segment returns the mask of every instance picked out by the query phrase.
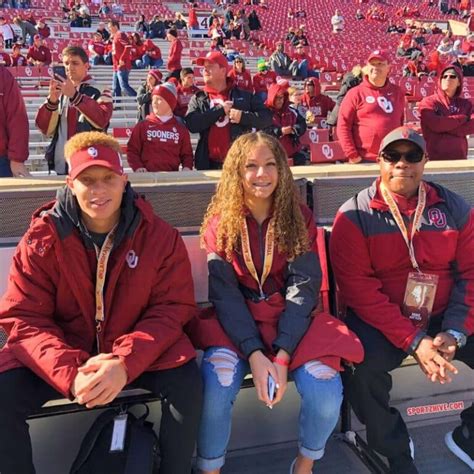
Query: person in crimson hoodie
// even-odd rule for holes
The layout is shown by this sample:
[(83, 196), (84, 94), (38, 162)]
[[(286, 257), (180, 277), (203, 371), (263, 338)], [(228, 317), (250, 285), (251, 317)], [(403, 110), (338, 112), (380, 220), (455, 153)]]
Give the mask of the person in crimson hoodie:
[[(365, 348), (365, 360), (347, 375), (345, 392), (357, 416), (366, 426), (368, 447), (389, 459), (390, 473), (409, 474), (418, 473), (413, 461), (413, 446), (405, 422), (397, 409), (389, 405), (392, 379), (389, 373), (400, 365), (408, 354), (413, 355), (420, 368), (419, 377), (426, 377), (433, 382), (447, 383), (457, 371), (450, 362), (454, 357), (474, 369), (474, 211), (462, 197), (442, 186), (422, 180), (427, 159), (424, 138), (408, 127), (399, 127), (383, 138), (377, 160), (380, 168), (380, 177), (371, 185), (343, 204), (336, 216), (330, 239), (330, 258), (340, 293), (347, 308), (345, 322), (359, 337)], [(461, 414), (461, 424), (444, 438), (448, 448), (474, 471), (474, 406), (468, 406)]]
[(89, 60), (92, 65), (101, 65), (105, 64), (105, 56), (106, 46), (102, 36), (100, 32), (95, 32), (93, 35), (93, 39), (90, 40), (88, 46)]
[(260, 58), (257, 62), (257, 71), (253, 78), (253, 89), (254, 93), (260, 97), (262, 101), (266, 101), (268, 94), (268, 88), (273, 84), (277, 82), (277, 77), (274, 71), (270, 70), (264, 58)]
[(129, 40), (131, 47), (130, 53), (131, 57), (132, 68), (136, 68), (139, 69), (143, 67), (142, 58), (144, 51), (144, 43), (139, 33), (138, 32), (134, 32), (129, 35)]
[(195, 359), (196, 353), (183, 327), (196, 314), (191, 268), (184, 243), (177, 230), (154, 214), (151, 205), (133, 191), (123, 171), (119, 142), (100, 132), (77, 133), (66, 145), (65, 152), (70, 165), (65, 187), (59, 190), (55, 201), (45, 204), (35, 212), (29, 228), (19, 244), (11, 267), (8, 287), (0, 302), (0, 327), (8, 338), (0, 353), (0, 415), (3, 421), (0, 427), (0, 469), (3, 474), (34, 473), (31, 441), (25, 420), (48, 400), (66, 397), (90, 409), (112, 402), (124, 387), (146, 389), (162, 399), (161, 433), (166, 433), (166, 439), (160, 439), (160, 474), (189, 474), (201, 410), (202, 384)]
[(329, 96), (321, 93), (321, 87), (319, 79), (312, 77), (306, 80), (304, 84), (304, 92), (301, 103), (302, 108), (304, 108), (307, 115), (305, 118), (311, 118), (308, 122), (313, 122), (317, 119), (322, 118), (326, 119), (328, 115), (334, 108), (336, 104)]
[(286, 85), (276, 84), (272, 84), (268, 91), (268, 97), (265, 104), (273, 113), (273, 119), (272, 126), (266, 129), (265, 131), (279, 139), (289, 158), (293, 160), (294, 165), (305, 165), (307, 161), (307, 156), (302, 151), (302, 145), (298, 139), (305, 133), (307, 128), (305, 119), (300, 115), (296, 109), (290, 107), (288, 88)]
[(177, 104), (176, 108), (174, 112), (176, 116), (184, 118), (187, 112), (189, 103), (194, 94), (200, 90), (194, 83), (194, 72), (192, 68), (182, 68), (180, 75), (180, 82), (177, 88)]
[(193, 166), (193, 152), (189, 132), (185, 126), (174, 116), (173, 112), (177, 104), (177, 90), (173, 83), (168, 82), (155, 86), (152, 93), (152, 108), (153, 112), (135, 126), (127, 145), (127, 155), (129, 164), (135, 172), (179, 171), (180, 167), (184, 170), (191, 170)]
[(28, 158), (29, 154), (29, 127), (27, 114), (24, 101), (17, 82), (5, 66), (0, 65), (0, 96), (3, 98), (0, 101), (0, 178), (9, 177), (27, 176), (29, 174), (24, 163)]
[(46, 23), (46, 19), (40, 19), (37, 24), (36, 27), (38, 31), (38, 33), (41, 37), (43, 39), (50, 37), (51, 33), (50, 28)]
[(112, 88), (114, 96), (122, 96), (122, 91), (129, 96), (136, 96), (137, 94), (135, 90), (129, 85), (129, 75), (132, 68), (131, 55), (131, 47), (126, 34), (120, 31), (120, 23), (116, 20), (109, 20), (108, 25), (112, 40), (112, 52), (113, 74), (113, 84)]
[(337, 135), (346, 158), (352, 163), (367, 162), (373, 162), (377, 160), (379, 146), (384, 136), (392, 130), (402, 125), (404, 121), (405, 97), (403, 90), (398, 86), (391, 83), (388, 79), (390, 69), (388, 53), (379, 49), (370, 54), (366, 68), (367, 73), (364, 77), (361, 84), (349, 90), (341, 103), (337, 123)]
[(14, 46), (13, 44), (12, 52), (10, 56), (11, 64), (11, 66), (25, 66), (27, 65), (27, 61), (26, 57), (21, 54), (21, 45), (17, 44), (15, 44)]
[(205, 56), (195, 60), (196, 64), (204, 67), (203, 76), (205, 87), (191, 98), (185, 118), (185, 122), (191, 133), (199, 133), (200, 136), (195, 155), (195, 164), (197, 169), (221, 169), (228, 151), (232, 143), (237, 137), (254, 129), (261, 130), (270, 126), (272, 121), (272, 115), (257, 95), (238, 89), (227, 76), (228, 70), (228, 63), (226, 58), (221, 52), (210, 52)]
[(474, 121), (472, 104), (470, 100), (461, 97), (463, 78), (462, 70), (456, 64), (445, 68), (440, 75), (437, 91), (432, 95), (423, 99), (419, 105), (419, 109), (422, 130), (427, 146), (428, 155), (430, 160), (452, 160), (467, 159), (468, 148), (467, 135), (474, 134)]
[(41, 36), (37, 34), (33, 39), (33, 45), (28, 49), (27, 56), (27, 60), (28, 64), (36, 66), (45, 66), (50, 65), (52, 61), (51, 52), (49, 48), (44, 45)]
[(253, 92), (253, 87), (252, 78), (250, 72), (246, 70), (245, 61), (242, 56), (235, 56), (233, 64), (233, 68), (229, 72), (227, 76), (233, 80), (235, 86), (242, 90)]
[[(201, 230), (201, 242), (207, 253), (209, 276), (209, 299), (213, 306), (200, 312), (188, 327), (188, 333), (196, 347), (205, 351), (201, 367), (204, 384), (204, 400), (197, 445), (197, 467), (201, 474), (215, 474), (224, 465), (231, 429), (232, 408), (245, 376), (252, 373), (258, 400), (270, 408), (284, 400), (289, 377), (294, 380), (301, 398), (298, 450), (288, 472), (295, 473), (311, 473), (314, 462), (323, 457), (326, 443), (336, 424), (342, 400), (341, 359), (360, 362), (363, 358), (362, 344), (341, 322), (323, 311), (317, 311), (320, 293), (321, 275), (317, 244), (317, 230), (310, 210), (300, 203), (284, 149), (277, 139), (261, 132), (245, 134), (236, 140), (229, 151), (216, 192), (207, 211)], [(270, 395), (269, 386), (273, 380), (277, 388)]]
[(170, 28), (167, 32), (167, 39), (171, 44), (168, 55), (167, 68), (170, 73), (169, 77), (174, 77), (179, 80), (181, 68), (181, 59), (183, 46), (181, 41), (178, 38), (178, 31), (174, 28)]
[(196, 12), (197, 4), (195, 3), (191, 3), (188, 8), (188, 29), (198, 29), (199, 25), (197, 16)]
[(143, 53), (141, 59), (139, 63), (139, 68), (158, 68), (163, 65), (163, 61), (160, 48), (150, 39), (146, 39), (143, 43), (142, 52)]

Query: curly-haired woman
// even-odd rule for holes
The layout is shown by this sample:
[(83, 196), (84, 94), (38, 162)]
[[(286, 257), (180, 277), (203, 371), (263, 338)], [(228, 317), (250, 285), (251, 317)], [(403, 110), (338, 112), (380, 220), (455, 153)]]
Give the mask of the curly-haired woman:
[[(285, 393), (289, 376), (294, 380), (302, 399), (299, 428), (299, 452), (290, 469), (295, 474), (310, 473), (314, 462), (323, 456), (326, 442), (336, 424), (342, 399), (342, 387), (339, 374), (341, 358), (359, 361), (362, 357), (361, 345), (343, 324), (324, 313), (312, 314), (318, 303), (321, 274), (316, 243), (316, 229), (310, 211), (299, 202), (285, 152), (277, 139), (259, 132), (243, 135), (236, 140), (228, 152), (216, 193), (207, 211), (201, 231), (202, 244), (208, 252), (209, 272), (209, 293), (213, 308), (202, 312), (189, 329), (196, 346), (205, 350), (202, 366), (202, 372), (205, 386), (203, 412), (198, 440), (198, 467), (204, 474), (218, 474), (224, 463), (227, 444), (230, 436), (232, 407), (245, 375), (251, 371), (259, 400), (271, 408), (281, 401)], [(276, 383), (274, 399), (269, 392), (270, 375)]]

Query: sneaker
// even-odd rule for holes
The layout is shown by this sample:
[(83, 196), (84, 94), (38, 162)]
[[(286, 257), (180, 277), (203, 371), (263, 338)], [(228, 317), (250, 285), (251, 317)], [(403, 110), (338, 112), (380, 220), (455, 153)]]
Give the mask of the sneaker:
[(389, 458), (390, 474), (419, 474), (419, 473), (410, 454), (406, 453), (398, 456), (395, 458)]
[(449, 450), (461, 460), (465, 463), (474, 471), (474, 439), (470, 435), (469, 431), (466, 425), (462, 425), (455, 428), (454, 431), (447, 433), (445, 437), (445, 442)]
[(294, 468), (296, 464), (296, 457), (292, 462), (290, 466), (290, 469), (289, 474), (293, 474), (294, 472)]

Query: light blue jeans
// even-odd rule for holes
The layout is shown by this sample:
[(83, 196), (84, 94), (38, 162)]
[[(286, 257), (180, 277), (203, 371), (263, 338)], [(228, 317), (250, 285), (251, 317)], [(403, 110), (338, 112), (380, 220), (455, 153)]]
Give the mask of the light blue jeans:
[(120, 70), (113, 73), (113, 83), (112, 88), (114, 96), (121, 96), (122, 92), (129, 96), (136, 96), (137, 92), (129, 85), (129, 72), (131, 71), (125, 70)]
[[(197, 443), (197, 467), (202, 470), (209, 471), (221, 468), (224, 464), (226, 451), (231, 432), (232, 408), (245, 375), (251, 371), (248, 362), (239, 358), (234, 352), (224, 348), (214, 347), (205, 351), (201, 367), (204, 385), (204, 395), (203, 408)], [(300, 453), (314, 461), (322, 458), (327, 440), (336, 426), (342, 401), (342, 382), (339, 374), (326, 366), (321, 366), (333, 372), (329, 378), (318, 378), (311, 369), (316, 361), (311, 361), (291, 372), (290, 376), (294, 380), (301, 399), (301, 405), (299, 417), (299, 437), (298, 444)]]

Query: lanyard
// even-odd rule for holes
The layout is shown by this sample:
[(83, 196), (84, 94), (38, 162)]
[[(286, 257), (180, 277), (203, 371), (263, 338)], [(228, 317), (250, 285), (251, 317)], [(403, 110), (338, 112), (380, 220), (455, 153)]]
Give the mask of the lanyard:
[(270, 220), (265, 237), (265, 249), (263, 267), (261, 279), (259, 279), (252, 257), (247, 223), (244, 216), (241, 221), (241, 234), (242, 250), (245, 263), (252, 276), (258, 284), (261, 298), (265, 297), (263, 290), (263, 286), (270, 272), (273, 263), (274, 247), (274, 226), (275, 222), (273, 216)]
[(382, 182), (380, 184), (380, 189), (383, 199), (389, 207), (389, 209), (403, 237), (408, 248), (410, 260), (414, 269), (421, 273), (420, 269), (415, 257), (415, 253), (413, 243), (413, 237), (421, 225), (421, 221), (426, 202), (426, 190), (424, 185), (421, 181), (418, 192), (418, 203), (415, 212), (410, 237), (404, 221), (397, 205), (390, 193)]
[(95, 313), (96, 329), (97, 333), (101, 332), (102, 324), (105, 319), (104, 302), (104, 289), (108, 262), (112, 249), (117, 226), (115, 226), (108, 234), (100, 250), (95, 244), (94, 246), (96, 251), (97, 259), (96, 287), (95, 290), (96, 314)]

